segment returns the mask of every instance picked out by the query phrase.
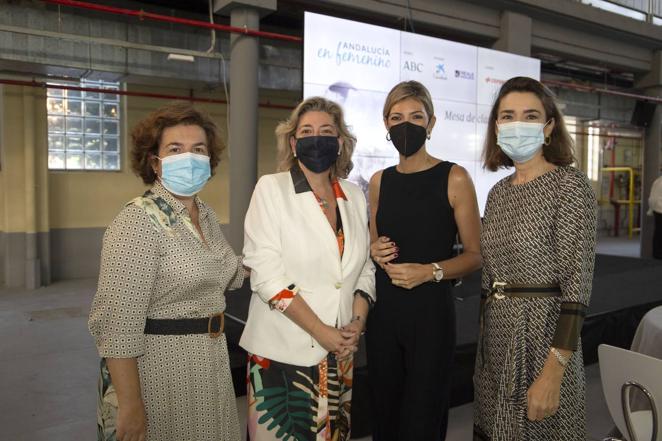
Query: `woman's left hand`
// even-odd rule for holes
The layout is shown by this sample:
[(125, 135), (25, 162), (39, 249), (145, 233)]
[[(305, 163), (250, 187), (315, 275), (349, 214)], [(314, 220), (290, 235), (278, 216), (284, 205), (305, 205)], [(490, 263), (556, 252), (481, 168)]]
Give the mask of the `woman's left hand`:
[(408, 263), (396, 264), (388, 263), (384, 268), (391, 280), (393, 284), (399, 287), (407, 289), (412, 289), (428, 281), (432, 280), (433, 270), (431, 265), (420, 264), (416, 263)]
[(343, 349), (335, 355), (339, 359), (343, 359), (351, 357), (354, 353), (358, 351), (358, 347), (360, 336), (364, 328), (364, 323), (363, 319), (357, 319), (342, 327), (341, 329), (341, 334), (345, 340), (342, 345)]
[(559, 408), (560, 400), (560, 393), (561, 379), (554, 375), (547, 374), (544, 369), (529, 388), (527, 394), (527, 402), (528, 408), (527, 415), (529, 420), (534, 421), (540, 421), (555, 414)]

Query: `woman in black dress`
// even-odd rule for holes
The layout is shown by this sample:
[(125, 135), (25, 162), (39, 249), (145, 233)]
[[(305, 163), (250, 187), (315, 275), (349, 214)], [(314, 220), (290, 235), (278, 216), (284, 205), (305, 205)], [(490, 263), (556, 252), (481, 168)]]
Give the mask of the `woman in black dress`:
[[(425, 141), (430, 138), (436, 119), (430, 94), (423, 85), (413, 80), (397, 84), (387, 96), (383, 111), (384, 121), (390, 139), (400, 154), (399, 163), (376, 173), (371, 179), (369, 189), (371, 220), (371, 255), (377, 265), (376, 282), (377, 295), (379, 299), (369, 317), (367, 337), (368, 366), (373, 402), (373, 437), (374, 441), (395, 440), (444, 440), (446, 431), (452, 359), (455, 343), (455, 309), (449, 281), (481, 268), (479, 239), (480, 227), (479, 213), (473, 184), (467, 171), (458, 165), (432, 157), (426, 150)], [(463, 253), (452, 258), (452, 249), (458, 232), (463, 245)]]

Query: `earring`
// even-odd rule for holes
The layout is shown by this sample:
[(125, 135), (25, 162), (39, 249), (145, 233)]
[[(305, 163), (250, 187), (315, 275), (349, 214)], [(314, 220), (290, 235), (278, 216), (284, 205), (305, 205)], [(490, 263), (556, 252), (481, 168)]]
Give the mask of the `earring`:
[(431, 138), (431, 134), (429, 131), (427, 134), (427, 139), (430, 140)]
[(389, 141), (391, 141), (390, 134), (388, 131), (386, 135), (386, 140)]
[(341, 154), (341, 149), (339, 149), (337, 153), (338, 156), (342, 155)]
[(548, 137), (545, 137), (544, 141), (544, 145), (549, 145), (551, 141), (551, 136), (546, 136)]

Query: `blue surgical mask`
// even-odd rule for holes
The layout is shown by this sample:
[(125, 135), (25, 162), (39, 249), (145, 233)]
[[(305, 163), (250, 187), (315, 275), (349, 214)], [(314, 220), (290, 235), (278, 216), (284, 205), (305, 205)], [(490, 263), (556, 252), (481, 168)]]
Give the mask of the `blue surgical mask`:
[(501, 149), (513, 162), (522, 163), (526, 162), (533, 158), (543, 146), (545, 140), (544, 131), (546, 124), (538, 123), (516, 121), (498, 124), (497, 143)]
[(182, 153), (160, 159), (162, 164), (160, 181), (166, 190), (176, 195), (186, 197), (192, 196), (198, 193), (204, 186), (211, 176), (210, 161), (209, 156), (192, 153)]

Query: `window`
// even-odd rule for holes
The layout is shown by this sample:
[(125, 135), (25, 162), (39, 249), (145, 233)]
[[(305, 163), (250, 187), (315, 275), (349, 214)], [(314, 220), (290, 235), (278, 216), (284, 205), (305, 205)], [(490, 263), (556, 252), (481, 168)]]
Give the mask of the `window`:
[[(47, 96), (48, 140), (48, 169), (53, 170), (120, 170), (120, 133), (119, 122), (120, 110), (119, 95), (96, 92), (48, 88)], [(80, 83), (80, 87), (119, 90), (119, 83), (85, 80)]]

